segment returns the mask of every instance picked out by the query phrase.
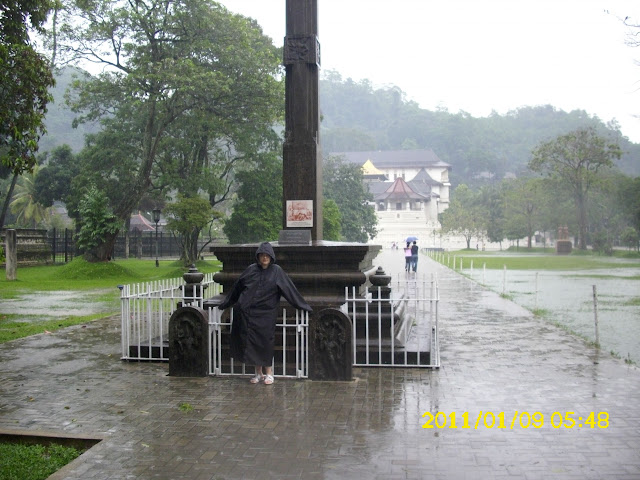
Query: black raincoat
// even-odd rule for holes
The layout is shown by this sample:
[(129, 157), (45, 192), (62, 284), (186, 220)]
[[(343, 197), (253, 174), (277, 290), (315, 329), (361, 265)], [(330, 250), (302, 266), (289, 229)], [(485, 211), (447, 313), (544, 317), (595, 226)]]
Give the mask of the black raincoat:
[(258, 248), (256, 252), (256, 261), (260, 253), (267, 253), (271, 258), (271, 263), (265, 270), (258, 261), (247, 268), (233, 285), (223, 302), (218, 308), (224, 309), (235, 305), (231, 337), (231, 354), (233, 358), (243, 363), (261, 366), (271, 366), (274, 353), (274, 344), (276, 324), (278, 315), (278, 306), (281, 296), (285, 298), (289, 304), (299, 309), (308, 311), (312, 310), (298, 291), (292, 281), (280, 266), (275, 264), (276, 259), (274, 251), (270, 243), (264, 242)]

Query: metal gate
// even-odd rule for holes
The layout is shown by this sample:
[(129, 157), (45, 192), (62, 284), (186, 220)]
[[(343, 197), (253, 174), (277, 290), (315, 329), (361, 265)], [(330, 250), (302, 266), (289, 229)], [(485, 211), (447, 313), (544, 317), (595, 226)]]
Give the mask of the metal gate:
[(345, 309), (352, 322), (353, 334), (353, 365), (367, 367), (378, 366), (439, 368), (440, 364), (438, 332), (438, 312), (439, 296), (437, 282), (434, 276), (430, 281), (417, 279), (413, 277), (399, 280), (392, 290), (386, 292), (380, 287), (370, 290), (366, 297), (358, 296), (355, 288), (345, 289), (346, 300)]
[[(308, 335), (309, 317), (308, 311), (297, 310), (291, 315), (287, 315), (287, 309), (283, 308), (282, 315), (276, 325), (276, 337), (274, 358), (272, 364), (274, 375), (279, 377), (300, 378), (308, 378), (309, 352), (309, 339)], [(210, 353), (209, 366), (211, 375), (237, 375), (254, 374), (253, 366), (247, 370), (245, 364), (235, 361), (230, 356), (229, 341), (234, 312), (232, 308), (222, 312), (216, 308), (208, 308)]]

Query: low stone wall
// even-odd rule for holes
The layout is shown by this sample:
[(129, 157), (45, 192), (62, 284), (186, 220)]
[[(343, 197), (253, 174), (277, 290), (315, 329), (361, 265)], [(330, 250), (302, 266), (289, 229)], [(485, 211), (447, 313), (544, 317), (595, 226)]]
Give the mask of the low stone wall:
[[(15, 229), (17, 238), (17, 256), (19, 266), (25, 266), (42, 264), (46, 264), (52, 262), (52, 251), (47, 236), (47, 230), (43, 229)], [(0, 240), (3, 250), (6, 249), (5, 238), (6, 228), (0, 231)], [(4, 267), (4, 262), (0, 264)]]

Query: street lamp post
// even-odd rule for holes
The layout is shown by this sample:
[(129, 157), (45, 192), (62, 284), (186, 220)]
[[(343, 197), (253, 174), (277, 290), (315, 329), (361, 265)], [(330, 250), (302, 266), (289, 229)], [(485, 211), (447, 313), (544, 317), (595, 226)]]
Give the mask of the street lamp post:
[(160, 220), (161, 209), (154, 209), (153, 212), (153, 219), (155, 223), (155, 244), (156, 262), (155, 260), (156, 267), (159, 267), (158, 252), (158, 224)]

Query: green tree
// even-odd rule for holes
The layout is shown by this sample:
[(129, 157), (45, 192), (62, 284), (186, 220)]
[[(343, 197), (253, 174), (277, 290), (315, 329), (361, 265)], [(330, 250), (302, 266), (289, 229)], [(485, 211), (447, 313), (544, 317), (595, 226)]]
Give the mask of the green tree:
[(28, 29), (32, 28), (40, 32), (52, 5), (50, 1), (21, 0), (2, 4), (0, 12), (0, 163), (7, 168), (12, 177), (0, 214), (0, 228), (3, 227), (8, 206), (19, 175), (31, 171), (36, 162), (35, 155), (38, 148), (38, 140), (45, 130), (43, 121), (50, 98), (48, 88), (54, 85), (53, 75), (46, 59), (35, 51), (29, 42)]
[(636, 231), (640, 231), (640, 177), (633, 178), (625, 177), (620, 179), (618, 186), (617, 184), (618, 200), (618, 205), (627, 218), (629, 223)]
[(504, 213), (505, 223), (508, 227), (509, 233), (508, 238), (515, 239), (527, 237), (527, 248), (532, 248), (532, 239), (536, 231), (542, 230), (543, 222), (542, 216), (546, 208), (547, 198), (545, 194), (544, 187), (545, 180), (541, 179), (522, 178), (504, 182), (505, 186), (504, 193)]
[[(88, 178), (108, 194), (115, 216), (124, 221), (148, 191), (175, 188), (166, 178), (173, 169), (166, 162), (189, 161), (192, 165), (181, 177), (192, 182), (200, 176), (215, 174), (230, 179), (238, 161), (255, 162), (254, 153), (263, 147), (265, 136), (273, 137), (273, 125), (282, 115), (282, 84), (279, 52), (254, 21), (232, 14), (219, 4), (205, 0), (156, 0), (129, 3), (100, 0), (93, 2), (70, 2), (58, 13), (60, 28), (56, 53), (65, 61), (82, 60), (102, 64), (105, 73), (77, 80), (73, 108), (79, 113), (78, 122), (100, 119), (104, 130), (90, 138), (90, 151), (86, 157)], [(117, 232), (104, 235), (102, 252), (110, 252)], [(177, 186), (180, 191), (202, 189), (203, 183)], [(205, 186), (215, 189), (209, 196), (219, 194), (220, 185), (209, 181)], [(213, 170), (210, 165), (221, 158), (229, 161)], [(231, 192), (228, 184), (223, 196)]]
[(618, 144), (598, 135), (594, 128), (583, 128), (558, 137), (551, 141), (540, 144), (532, 153), (532, 157), (529, 163), (529, 168), (535, 172), (542, 172), (549, 176), (561, 179), (566, 187), (571, 190), (575, 204), (577, 221), (579, 233), (579, 245), (582, 250), (587, 248), (587, 214), (588, 196), (593, 184), (599, 180), (599, 172), (612, 166), (614, 159), (620, 158), (621, 152)]
[(186, 266), (195, 263), (201, 253), (198, 249), (198, 239), (202, 230), (216, 218), (221, 216), (211, 208), (208, 200), (198, 196), (189, 198), (180, 196), (176, 202), (168, 205), (165, 209), (165, 213), (167, 217), (167, 228), (171, 231), (179, 235), (182, 247), (181, 259)]
[(39, 168), (36, 164), (33, 168), (31, 173), (25, 172), (20, 178), (15, 188), (15, 191), (10, 206), (11, 211), (16, 217), (16, 221), (20, 224), (29, 227), (36, 228), (44, 222), (48, 216), (48, 212), (45, 206), (37, 201), (35, 187), (36, 180), (39, 175)]
[(269, 157), (267, 162), (258, 169), (238, 172), (237, 179), (239, 186), (232, 214), (225, 223), (223, 230), (230, 243), (247, 243), (277, 240), (283, 223), (282, 199), (283, 186), (282, 179), (282, 159), (274, 154)]
[(451, 233), (463, 236), (469, 250), (471, 241), (474, 236), (479, 237), (484, 234), (485, 222), (481, 210), (478, 195), (469, 189), (465, 184), (460, 184), (453, 192), (449, 206), (440, 216), (443, 233)]
[(341, 216), (341, 227), (343, 239), (349, 242), (358, 242), (365, 243), (370, 239), (375, 237), (377, 233), (377, 219), (374, 209), (369, 205), (374, 199), (363, 180), (363, 176), (360, 166), (346, 163), (342, 157), (330, 156), (324, 160), (323, 179), (323, 191), (325, 199), (329, 199), (335, 201)]
[(636, 251), (640, 250), (640, 237), (638, 233), (634, 228), (629, 226), (624, 229), (621, 235), (621, 239), (622, 243), (630, 249), (635, 249)]
[(335, 201), (331, 199), (325, 199), (323, 203), (323, 239), (329, 241), (339, 241), (342, 239), (341, 230), (341, 217), (339, 209)]
[(502, 189), (502, 184), (497, 185), (485, 186), (480, 189), (479, 196), (479, 202), (484, 213), (485, 228), (487, 239), (491, 242), (497, 242), (501, 244), (505, 237), (504, 200)]
[[(79, 225), (79, 230), (76, 236), (76, 244), (79, 250), (87, 261), (97, 261), (110, 259), (111, 253), (111, 246), (104, 243), (103, 238), (108, 235), (112, 235), (120, 229), (122, 225), (122, 221), (110, 211), (106, 194), (93, 186), (86, 188), (86, 192), (79, 204), (78, 209), (80, 218)], [(104, 252), (105, 247), (110, 249)]]
[(65, 202), (67, 198), (71, 193), (72, 181), (75, 176), (80, 173), (80, 169), (81, 165), (74, 155), (69, 145), (64, 144), (55, 148), (50, 152), (46, 152), (38, 159), (41, 166), (35, 179), (35, 199), (43, 205), (48, 207), (53, 205), (54, 201), (60, 201)]

